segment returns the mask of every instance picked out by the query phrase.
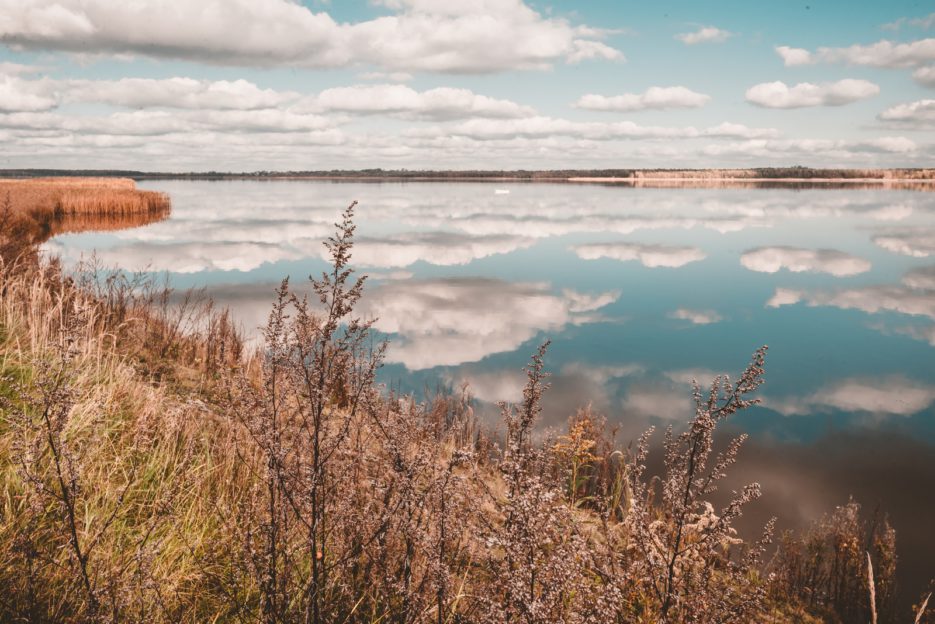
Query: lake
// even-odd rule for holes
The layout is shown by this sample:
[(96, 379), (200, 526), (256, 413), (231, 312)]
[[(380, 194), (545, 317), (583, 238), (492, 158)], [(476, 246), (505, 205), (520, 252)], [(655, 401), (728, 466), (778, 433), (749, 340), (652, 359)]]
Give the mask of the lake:
[(322, 242), (345, 205), (359, 200), (353, 265), (371, 278), (359, 313), (377, 317), (376, 328), (391, 340), (381, 380), (408, 393), (469, 384), (481, 413), (494, 414), (496, 400), (520, 400), (524, 363), (546, 337), (553, 341), (545, 363), (553, 374), (544, 412), (544, 426), (560, 427), (575, 408), (589, 403), (619, 429), (618, 438), (625, 443), (651, 425), (677, 427), (692, 415), (691, 378), (707, 383), (720, 372), (739, 374), (757, 346), (770, 345), (762, 405), (737, 416), (729, 427), (751, 434), (734, 481), (760, 480), (765, 494), (750, 516), (756, 523), (775, 513), (786, 526), (801, 526), (854, 496), (870, 511), (878, 504), (891, 513), (899, 535), (902, 576), (917, 584), (935, 560), (929, 524), (935, 519), (935, 200), (935, 193), (882, 188), (783, 186), (776, 188), (636, 188), (626, 185), (519, 183), (366, 183), (306, 181), (158, 181), (139, 186), (169, 192), (174, 206), (169, 219), (134, 229), (57, 236), (44, 247), (71, 262), (94, 250), (104, 265), (168, 272), (175, 287), (203, 286), (251, 332), (264, 323), (276, 284), (288, 274), (296, 285), (327, 268)]

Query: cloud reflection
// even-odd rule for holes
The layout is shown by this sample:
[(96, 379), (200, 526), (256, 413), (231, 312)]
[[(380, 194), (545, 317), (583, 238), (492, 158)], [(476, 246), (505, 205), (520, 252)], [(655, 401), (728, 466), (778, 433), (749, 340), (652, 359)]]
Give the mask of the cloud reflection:
[(388, 354), (388, 361), (401, 363), (411, 371), (478, 361), (491, 354), (512, 351), (542, 331), (557, 331), (615, 300), (616, 296), (607, 292), (589, 296), (569, 290), (557, 296), (546, 283), (517, 283), (487, 278), (451, 278), (446, 279), (402, 281), (378, 287), (370, 292), (363, 302), (363, 311), (377, 317), (376, 328), (383, 332), (396, 335)]

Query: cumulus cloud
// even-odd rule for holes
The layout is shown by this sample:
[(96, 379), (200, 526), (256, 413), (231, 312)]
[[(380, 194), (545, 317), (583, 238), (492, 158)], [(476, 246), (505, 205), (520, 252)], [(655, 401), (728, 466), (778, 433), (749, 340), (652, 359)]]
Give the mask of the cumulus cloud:
[(702, 151), (709, 156), (726, 156), (731, 155), (764, 158), (775, 158), (777, 154), (808, 155), (822, 154), (826, 159), (839, 158), (846, 161), (862, 155), (885, 154), (908, 154), (917, 151), (918, 145), (910, 138), (899, 136), (893, 136), (862, 140), (800, 139), (783, 139), (775, 140), (753, 139), (742, 142), (708, 145)]
[(180, 59), (224, 65), (335, 67), (369, 64), (393, 71), (490, 72), (512, 69), (544, 69), (560, 61), (576, 62), (587, 59), (623, 59), (620, 52), (602, 42), (603, 33), (596, 29), (572, 25), (565, 19), (543, 16), (520, 0), (490, 0), (454, 5), (436, 0), (404, 0), (384, 3), (393, 13), (358, 23), (337, 23), (330, 15), (287, 0), (270, 0), (260, 3), (244, 0), (210, 0), (207, 4), (173, 0), (154, 5), (133, 5), (100, 0), (62, 0), (52, 5), (42, 0), (1, 0), (0, 7), (5, 18), (0, 25), (0, 42), (15, 49), (66, 51), (87, 54), (114, 53)]
[(646, 267), (653, 268), (661, 267), (674, 268), (705, 259), (706, 255), (702, 250), (694, 247), (671, 246), (620, 242), (622, 243), (598, 243), (577, 245), (570, 248), (582, 259), (589, 260), (607, 258), (623, 261), (637, 260)]
[[(563, 295), (554, 294), (546, 283), (513, 283), (495, 279), (473, 278), (444, 279), (400, 282), (373, 290), (364, 300), (362, 310), (379, 317), (376, 323), (377, 330), (396, 335), (388, 354), (388, 361), (401, 363), (411, 370), (478, 361), (491, 354), (512, 351), (542, 331), (559, 329), (572, 322), (581, 314), (592, 310), (572, 310), (580, 307)], [(594, 305), (600, 305), (605, 299), (597, 296)]]
[(693, 45), (701, 43), (722, 43), (734, 34), (733, 33), (713, 26), (704, 26), (693, 32), (679, 34), (675, 35), (675, 39), (679, 40), (688, 45)]
[(27, 112), (48, 111), (53, 109), (58, 105), (58, 101), (54, 94), (45, 93), (45, 89), (37, 88), (37, 84), (33, 81), (24, 80), (16, 76), (0, 75), (0, 112), (4, 113), (15, 112)]
[(198, 80), (181, 77), (164, 79), (125, 78), (113, 81), (72, 80), (59, 82), (65, 101), (100, 103), (133, 108), (163, 107), (187, 109), (240, 109), (244, 110), (274, 108), (299, 97), (297, 93), (262, 89), (250, 82), (242, 79), (231, 81), (222, 80), (218, 81)]
[(810, 64), (813, 60), (808, 50), (786, 46), (777, 46), (775, 50), (779, 56), (783, 59), (785, 66), (794, 66)]
[(411, 73), (405, 72), (365, 72), (358, 75), (361, 79), (366, 80), (397, 83), (408, 82), (414, 79), (414, 77)]
[(877, 85), (865, 80), (846, 79), (835, 82), (815, 84), (811, 83), (799, 83), (791, 87), (780, 81), (757, 84), (746, 91), (746, 100), (758, 106), (770, 108), (795, 108), (821, 106), (839, 106), (848, 104), (877, 95), (881, 91)]
[(418, 136), (461, 136), (483, 140), (489, 140), (518, 137), (533, 138), (564, 136), (601, 141), (617, 139), (655, 139), (736, 138), (761, 138), (778, 136), (778, 130), (766, 128), (751, 128), (741, 124), (726, 123), (702, 129), (691, 126), (682, 127), (662, 126), (644, 126), (630, 121), (612, 122), (581, 122), (543, 116), (534, 116), (515, 119), (473, 119), (449, 126), (415, 131), (411, 134)]
[(888, 122), (911, 127), (929, 127), (935, 125), (935, 99), (926, 99), (909, 103), (901, 104), (890, 107), (880, 113), (877, 117), (882, 121)]
[(826, 385), (813, 393), (804, 397), (788, 398), (764, 398), (765, 406), (786, 415), (806, 415), (831, 409), (847, 412), (863, 412), (882, 415), (911, 416), (929, 407), (935, 400), (935, 386), (913, 380), (901, 375), (888, 377), (848, 378)]
[(704, 325), (716, 323), (724, 319), (722, 316), (714, 310), (697, 310), (684, 308), (680, 308), (668, 314), (669, 318), (681, 320), (686, 320), (696, 325)]
[(672, 87), (651, 87), (642, 94), (626, 94), (615, 96), (607, 96), (592, 94), (583, 95), (573, 106), (587, 110), (625, 112), (653, 109), (686, 108), (696, 108), (704, 106), (711, 97), (695, 92), (682, 86)]
[(814, 272), (827, 273), (838, 277), (853, 276), (870, 270), (872, 264), (865, 259), (833, 249), (808, 249), (785, 246), (755, 248), (747, 251), (741, 255), (740, 261), (743, 266), (753, 271), (769, 273), (775, 273), (782, 269), (794, 272)]
[(840, 48), (822, 47), (813, 52), (800, 48), (793, 48), (786, 46), (779, 46), (774, 49), (783, 60), (786, 66), (796, 66), (820, 63), (839, 63), (886, 68), (908, 68), (935, 61), (935, 37), (904, 43), (897, 43), (885, 39), (870, 45), (855, 45)]
[(915, 81), (921, 85), (926, 87), (935, 88), (935, 66), (928, 66), (926, 67), (920, 67), (913, 72), (912, 76)]
[(443, 120), (473, 117), (508, 118), (535, 116), (535, 109), (508, 100), (496, 99), (476, 94), (467, 89), (437, 88), (421, 92), (403, 85), (359, 85), (326, 89), (313, 99), (313, 106), (323, 110), (362, 114), (399, 114), (419, 118)]

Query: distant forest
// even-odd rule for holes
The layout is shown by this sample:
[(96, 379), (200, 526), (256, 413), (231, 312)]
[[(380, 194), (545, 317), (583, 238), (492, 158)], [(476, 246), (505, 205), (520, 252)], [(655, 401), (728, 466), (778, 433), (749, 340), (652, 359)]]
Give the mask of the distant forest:
[(149, 172), (130, 170), (1, 169), (0, 178), (23, 178), (71, 176), (80, 177), (120, 177), (138, 180), (157, 179), (192, 179), (211, 180), (234, 179), (358, 179), (391, 180), (508, 180), (548, 181), (587, 178), (630, 179), (735, 179), (742, 180), (765, 179), (826, 179), (935, 180), (935, 168), (878, 169), (833, 169), (793, 166), (740, 169), (566, 169), (544, 170), (430, 170), (388, 169), (275, 171), (267, 170), (248, 172)]

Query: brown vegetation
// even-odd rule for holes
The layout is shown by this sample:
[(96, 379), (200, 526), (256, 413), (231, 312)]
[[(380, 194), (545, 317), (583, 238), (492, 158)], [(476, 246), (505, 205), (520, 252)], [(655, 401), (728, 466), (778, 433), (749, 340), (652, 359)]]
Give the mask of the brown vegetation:
[(327, 243), (333, 268), (311, 282), (312, 300), (297, 295), (285, 280), (275, 294), (260, 351), (246, 351), (228, 316), (194, 293), (172, 298), (166, 285), (144, 275), (102, 272), (91, 265), (66, 276), (56, 264), (0, 267), (0, 588), (0, 620), (16, 622), (390, 622), (407, 623), (802, 622), (866, 622), (872, 599), (879, 622), (897, 622), (893, 604), (894, 535), (882, 515), (865, 525), (853, 504), (839, 510), (804, 537), (785, 536), (773, 561), (762, 562), (772, 532), (753, 542), (735, 533), (733, 522), (760, 491), (754, 483), (719, 510), (710, 494), (741, 451), (742, 437), (717, 454), (714, 431), (725, 418), (751, 405), (764, 373), (765, 347), (734, 382), (722, 377), (706, 390), (695, 389), (695, 416), (665, 434), (663, 472), (648, 475), (649, 431), (631, 452), (586, 408), (571, 418), (566, 434), (539, 442), (533, 434), (548, 388), (544, 344), (530, 361), (522, 402), (502, 405), (505, 440), (485, 432), (474, 419), (469, 395), (441, 396), (422, 402), (384, 392), (374, 380), (384, 349), (353, 311), (365, 284), (349, 268), (354, 231), (352, 205)]
[(40, 242), (54, 233), (105, 226), (107, 220), (116, 220), (120, 223), (147, 221), (165, 218), (171, 209), (167, 194), (137, 189), (134, 180), (119, 178), (38, 178), (33, 179), (0, 179), (0, 230), (5, 234), (3, 238), (32, 243)]

